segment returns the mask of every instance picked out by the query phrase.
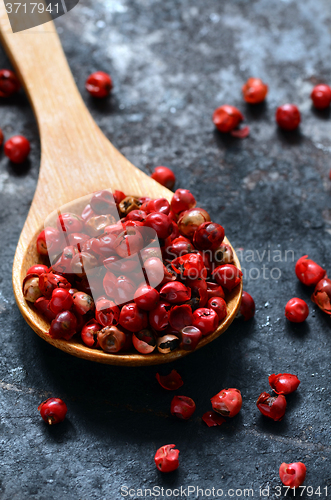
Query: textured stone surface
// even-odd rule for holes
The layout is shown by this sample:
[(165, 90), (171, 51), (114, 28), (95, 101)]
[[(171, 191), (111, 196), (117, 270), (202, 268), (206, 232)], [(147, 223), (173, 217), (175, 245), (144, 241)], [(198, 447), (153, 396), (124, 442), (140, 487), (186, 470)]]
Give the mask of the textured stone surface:
[[(331, 202), (329, 178), (331, 143), (330, 113), (312, 111), (309, 96), (313, 82), (331, 82), (329, 58), (331, 47), (329, 5), (326, 0), (257, 0), (247, 1), (185, 0), (107, 0), (96, 2), (83, 1), (70, 13), (56, 22), (75, 79), (94, 118), (112, 142), (138, 167), (146, 171), (161, 163), (172, 167), (178, 178), (177, 186), (191, 188), (201, 205), (210, 211), (213, 219), (222, 223), (231, 242), (242, 251), (242, 264), (246, 271), (245, 289), (253, 295), (258, 309), (254, 320), (245, 324), (237, 320), (219, 340), (175, 364), (158, 368), (163, 374), (176, 367), (185, 381), (179, 393), (194, 397), (198, 411), (189, 422), (178, 421), (168, 415), (172, 394), (161, 389), (155, 379), (156, 367), (132, 370), (88, 363), (61, 353), (38, 338), (23, 320), (14, 302), (11, 286), (11, 266), (15, 249), (34, 191), (38, 175), (40, 151), (38, 129), (25, 96), (0, 102), (1, 125), (7, 138), (16, 132), (26, 135), (33, 145), (29, 161), (24, 167), (13, 167), (1, 153), (0, 170), (1, 283), (0, 294), (0, 499), (121, 499), (120, 488), (184, 487), (222, 488), (226, 496), (229, 488), (254, 488), (254, 497), (259, 497), (259, 488), (270, 486), (270, 498), (276, 498), (280, 462), (304, 461), (308, 468), (306, 485), (331, 487), (330, 462), (330, 320), (309, 302), (310, 292), (295, 280), (293, 260), (306, 253), (330, 271)], [(254, 403), (261, 392), (268, 389), (268, 374), (289, 371), (297, 374), (302, 382), (297, 393), (288, 398), (288, 410), (283, 422), (269, 422), (260, 415)], [(238, 416), (221, 427), (208, 429), (201, 421), (201, 415), (210, 408), (209, 398), (223, 388), (233, 386), (243, 391), (243, 408)], [(215, 134), (210, 117), (215, 107), (224, 103), (236, 104), (244, 113), (252, 134), (246, 140), (237, 140)], [(91, 100), (84, 90), (85, 77), (94, 70), (110, 71), (115, 85), (112, 98), (104, 103)], [(67, 421), (53, 428), (46, 428), (37, 411), (38, 404), (49, 395), (63, 397), (69, 408)], [(266, 104), (251, 109), (241, 99), (241, 84), (250, 76), (262, 77), (271, 88)], [(302, 113), (300, 132), (284, 134), (274, 124), (275, 108), (286, 101), (298, 104)], [(161, 476), (152, 461), (157, 447), (174, 442), (180, 450), (180, 467), (174, 474)], [(293, 295), (308, 299), (311, 314), (304, 325), (291, 326), (284, 319), (284, 305)], [(0, 52), (0, 67), (10, 67), (5, 55)], [(190, 498), (204, 498), (200, 492)]]

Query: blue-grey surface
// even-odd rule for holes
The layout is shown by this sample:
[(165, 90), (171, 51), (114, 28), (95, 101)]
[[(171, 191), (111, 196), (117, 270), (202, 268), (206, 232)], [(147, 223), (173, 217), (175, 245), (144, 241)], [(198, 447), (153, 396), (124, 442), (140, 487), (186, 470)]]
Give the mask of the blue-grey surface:
[[(0, 293), (0, 499), (121, 499), (121, 487), (131, 487), (134, 500), (145, 493), (138, 488), (181, 488), (193, 487), (223, 489), (223, 497), (246, 495), (243, 488), (253, 488), (255, 497), (261, 497), (260, 488), (270, 488), (269, 498), (279, 498), (278, 468), (281, 462), (303, 461), (307, 467), (306, 485), (314, 486), (313, 498), (325, 498), (327, 486), (331, 495), (330, 449), (330, 362), (331, 342), (330, 319), (314, 307), (309, 298), (311, 292), (299, 284), (294, 275), (294, 260), (306, 253), (330, 271), (331, 212), (330, 183), (331, 123), (329, 113), (312, 110), (309, 95), (314, 83), (331, 81), (330, 60), (331, 44), (329, 3), (325, 0), (225, 0), (112, 0), (84, 2), (56, 22), (71, 69), (90, 111), (107, 136), (135, 165), (147, 172), (159, 163), (172, 167), (177, 177), (177, 187), (189, 187), (215, 220), (222, 223), (231, 242), (241, 251), (242, 264), (246, 271), (244, 288), (254, 296), (257, 307), (256, 319), (246, 323), (237, 320), (223, 336), (210, 345), (171, 366), (160, 367), (162, 374), (175, 367), (181, 374), (185, 384), (177, 393), (193, 397), (198, 407), (194, 417), (186, 423), (168, 415), (172, 394), (161, 389), (155, 379), (156, 367), (128, 369), (93, 364), (68, 356), (45, 343), (26, 325), (15, 304), (11, 287), (11, 268), (14, 252), (36, 185), (40, 155), (38, 129), (25, 95), (0, 102), (1, 127), (6, 137), (19, 133), (26, 135), (33, 145), (29, 161), (25, 166), (12, 166), (1, 152), (0, 173), (1, 284)], [(265, 420), (254, 405), (259, 394), (268, 389), (268, 374), (292, 371), (302, 380), (298, 392), (288, 398), (287, 414), (280, 423)], [(224, 387), (238, 387), (243, 393), (243, 407), (239, 415), (221, 427), (208, 429), (200, 416), (211, 407), (208, 399)], [(215, 107), (224, 103), (237, 105), (244, 113), (252, 135), (244, 140), (225, 138), (214, 132), (211, 115)], [(114, 93), (108, 101), (96, 102), (83, 90), (86, 77), (94, 70), (108, 71), (114, 79)], [(48, 396), (63, 397), (69, 407), (65, 423), (49, 428), (43, 423), (37, 410), (38, 404)], [(299, 132), (284, 134), (274, 124), (275, 107), (286, 102), (298, 103), (303, 117)], [(240, 87), (249, 76), (261, 77), (271, 87), (266, 103), (254, 108), (243, 104)], [(157, 447), (174, 442), (180, 450), (180, 467), (174, 474), (163, 475), (156, 470), (153, 459)], [(308, 300), (311, 314), (304, 325), (291, 326), (284, 318), (284, 304), (294, 295)], [(189, 498), (214, 498), (212, 492), (191, 492)], [(5, 54), (1, 51), (0, 66), (10, 67)], [(174, 498), (177, 492), (163, 491), (163, 498)]]

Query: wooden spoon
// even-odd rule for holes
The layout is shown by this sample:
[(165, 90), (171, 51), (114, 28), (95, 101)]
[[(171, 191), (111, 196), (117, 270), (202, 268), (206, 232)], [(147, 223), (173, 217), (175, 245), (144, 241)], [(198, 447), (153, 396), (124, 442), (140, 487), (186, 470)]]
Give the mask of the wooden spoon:
[[(86, 359), (108, 364), (134, 366), (164, 363), (172, 361), (186, 355), (190, 351), (178, 350), (168, 354), (154, 353), (143, 355), (137, 353), (109, 354), (102, 351), (88, 348), (77, 339), (70, 341), (52, 339), (48, 334), (49, 325), (25, 300), (22, 293), (22, 282), (28, 268), (40, 260), (36, 250), (36, 236), (42, 229), (44, 220), (55, 209), (71, 201), (100, 189), (110, 188), (141, 196), (164, 197), (170, 200), (173, 193), (159, 184), (135, 167), (109, 142), (93, 120), (78, 91), (68, 65), (52, 21), (32, 29), (13, 34), (4, 7), (4, 3), (0, 1), (1, 40), (24, 86), (33, 108), (38, 123), (41, 141), (41, 163), (38, 183), (30, 210), (19, 240), (13, 264), (13, 287), (16, 300), (22, 314), (27, 322), (38, 335), (54, 346), (73, 355)], [(229, 327), (236, 315), (241, 302), (242, 284), (227, 297), (228, 315), (213, 334), (203, 338), (199, 344), (199, 348), (214, 340)], [(235, 254), (235, 264), (240, 267), (239, 260)]]

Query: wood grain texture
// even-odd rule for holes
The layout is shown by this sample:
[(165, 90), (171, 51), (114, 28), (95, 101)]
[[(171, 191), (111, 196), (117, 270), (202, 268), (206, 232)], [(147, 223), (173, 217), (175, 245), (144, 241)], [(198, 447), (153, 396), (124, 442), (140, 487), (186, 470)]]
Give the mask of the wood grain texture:
[[(42, 228), (45, 218), (55, 209), (77, 198), (103, 188), (119, 189), (126, 193), (171, 199), (173, 193), (157, 183), (130, 163), (106, 138), (91, 117), (78, 91), (68, 65), (53, 23), (51, 22), (23, 32), (13, 34), (2, 2), (0, 2), (0, 12), (1, 40), (24, 86), (36, 116), (41, 140), (41, 160), (39, 178), (34, 198), (19, 240), (13, 264), (13, 288), (17, 303), (25, 319), (38, 335), (59, 349), (82, 358), (104, 363), (135, 366), (169, 362), (189, 353), (181, 350), (165, 355), (158, 353), (148, 355), (132, 354), (114, 355), (91, 349), (75, 340), (70, 342), (51, 339), (48, 334), (49, 325), (26, 302), (22, 293), (22, 281), (28, 268), (40, 260), (35, 247), (36, 236)], [(226, 330), (233, 320), (240, 305), (242, 284), (228, 298), (228, 316), (215, 332), (201, 341), (199, 348), (213, 340)], [(236, 266), (241, 266), (236, 256)]]

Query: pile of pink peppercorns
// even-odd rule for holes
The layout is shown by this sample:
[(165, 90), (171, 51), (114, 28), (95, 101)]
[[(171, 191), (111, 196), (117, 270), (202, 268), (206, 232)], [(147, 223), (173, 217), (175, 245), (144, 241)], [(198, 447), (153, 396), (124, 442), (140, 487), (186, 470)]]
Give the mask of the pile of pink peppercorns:
[[(146, 356), (156, 350), (165, 354), (177, 349), (194, 350), (202, 338), (214, 332), (227, 315), (227, 298), (229, 293), (241, 283), (243, 273), (233, 264), (233, 252), (231, 246), (224, 242), (224, 228), (219, 224), (211, 222), (209, 214), (203, 209), (196, 207), (196, 200), (190, 191), (177, 188), (170, 203), (164, 198), (154, 199), (126, 195), (118, 190), (113, 193), (105, 190), (94, 193), (80, 215), (73, 213), (63, 213), (57, 217), (56, 227), (46, 227), (37, 238), (37, 252), (46, 258), (52, 254), (51, 265), (37, 264), (28, 269), (23, 285), (24, 298), (51, 322), (49, 334), (52, 338), (68, 340), (80, 333), (81, 341), (91, 348), (100, 348), (109, 353), (126, 352), (133, 349)], [(243, 317), (252, 314), (252, 303), (249, 311), (243, 309)]]

